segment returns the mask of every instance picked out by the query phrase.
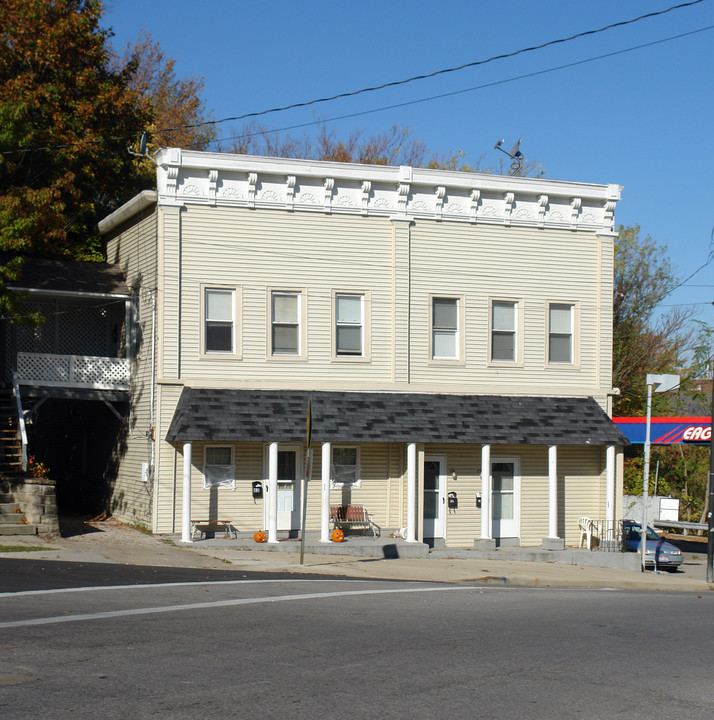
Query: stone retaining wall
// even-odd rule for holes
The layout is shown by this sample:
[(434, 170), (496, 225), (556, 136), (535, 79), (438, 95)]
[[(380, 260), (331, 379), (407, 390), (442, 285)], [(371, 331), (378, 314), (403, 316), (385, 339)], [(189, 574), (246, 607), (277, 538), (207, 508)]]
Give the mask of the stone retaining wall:
[(21, 478), (4, 481), (8, 491), (13, 494), (15, 502), (19, 505), (29, 525), (36, 525), (38, 534), (43, 535), (53, 535), (59, 533), (59, 525), (56, 498), (56, 482), (50, 479), (36, 478)]

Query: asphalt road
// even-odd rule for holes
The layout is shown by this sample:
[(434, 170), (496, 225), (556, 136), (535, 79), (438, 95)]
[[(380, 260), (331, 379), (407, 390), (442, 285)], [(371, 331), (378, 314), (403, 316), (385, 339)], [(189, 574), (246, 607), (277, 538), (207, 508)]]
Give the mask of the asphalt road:
[(712, 617), (714, 594), (503, 588), (380, 581), (242, 578), (232, 575), (232, 581), (197, 582), (184, 578), (156, 584), (39, 590), (0, 594), (0, 717), (15, 720), (46, 718), (171, 718), (426, 718), (710, 718), (714, 716)]

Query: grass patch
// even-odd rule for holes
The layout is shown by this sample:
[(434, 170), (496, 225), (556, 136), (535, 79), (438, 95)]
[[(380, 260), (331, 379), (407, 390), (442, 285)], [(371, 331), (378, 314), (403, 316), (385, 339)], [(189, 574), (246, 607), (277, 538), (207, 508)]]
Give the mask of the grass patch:
[(168, 545), (175, 546), (175, 545), (174, 541), (170, 538), (159, 538), (159, 541), (163, 543)]
[(143, 524), (139, 523), (135, 523), (130, 525), (131, 528), (140, 532), (147, 535), (151, 535), (153, 534), (150, 528)]
[(0, 545), (0, 552), (16, 552), (37, 551), (46, 550), (47, 548), (43, 546), (35, 546), (13, 545)]

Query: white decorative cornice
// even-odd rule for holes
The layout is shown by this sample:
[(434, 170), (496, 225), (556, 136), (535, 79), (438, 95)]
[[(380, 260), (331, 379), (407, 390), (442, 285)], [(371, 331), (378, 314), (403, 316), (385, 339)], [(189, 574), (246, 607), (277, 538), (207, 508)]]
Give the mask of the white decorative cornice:
[(391, 217), (396, 213), (416, 219), (595, 232), (612, 234), (614, 226), (614, 209), (622, 191), (618, 185), (603, 185), (429, 169), (273, 158), (192, 151), (169, 148), (156, 153), (158, 205), (199, 204), (255, 208), (283, 209), (289, 212), (316, 212)]

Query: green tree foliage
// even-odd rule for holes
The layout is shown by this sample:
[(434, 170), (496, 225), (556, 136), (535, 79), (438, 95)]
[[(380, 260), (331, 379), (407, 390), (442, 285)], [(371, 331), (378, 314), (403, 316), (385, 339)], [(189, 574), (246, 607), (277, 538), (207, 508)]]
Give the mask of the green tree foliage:
[[(658, 309), (663, 300), (669, 295), (678, 282), (665, 248), (657, 244), (650, 236), (641, 237), (639, 225), (618, 228), (619, 236), (616, 242), (613, 296), (613, 384), (620, 389), (620, 396), (615, 398), (614, 415), (644, 415), (646, 399), (645, 377), (649, 373), (677, 372), (684, 367), (687, 352), (691, 349), (693, 332), (691, 328), (692, 310), (675, 307), (659, 316)], [(667, 405), (672, 398), (661, 394), (655, 401), (658, 406)]]
[(3, 287), (16, 279), (21, 268), (20, 256), (31, 254), (58, 255), (76, 259), (99, 259), (99, 246), (95, 229), (96, 221), (138, 191), (141, 182), (134, 160), (126, 153), (127, 137), (137, 133), (150, 120), (128, 83), (133, 69), (130, 65), (119, 71), (111, 68), (108, 42), (109, 32), (99, 27), (101, 4), (95, 0), (5, 0), (0, 5), (0, 252), (6, 253), (0, 263), (0, 312), (7, 313), (11, 302)]

